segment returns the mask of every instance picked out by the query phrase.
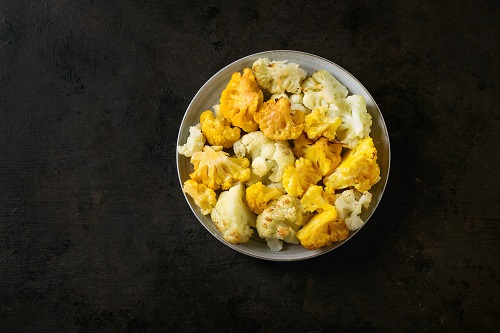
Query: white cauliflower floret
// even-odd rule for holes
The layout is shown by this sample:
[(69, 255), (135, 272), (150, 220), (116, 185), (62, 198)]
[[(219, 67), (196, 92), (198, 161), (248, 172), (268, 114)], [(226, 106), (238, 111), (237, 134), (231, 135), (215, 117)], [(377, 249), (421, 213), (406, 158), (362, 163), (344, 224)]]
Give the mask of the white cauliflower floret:
[(237, 244), (248, 242), (253, 233), (253, 229), (250, 227), (255, 227), (256, 216), (247, 206), (245, 198), (245, 187), (242, 183), (238, 183), (227, 191), (224, 191), (220, 194), (217, 202), (211, 213), (211, 217), (218, 230), (222, 232), (224, 239), (230, 243)]
[(252, 173), (260, 177), (265, 176), (270, 171), (274, 164), (270, 161), (275, 151), (274, 145), (274, 141), (268, 138), (260, 131), (254, 131), (243, 136), (232, 146), (236, 156), (250, 158)]
[(236, 156), (241, 157), (249, 157), (251, 161), (251, 165), (252, 175), (250, 179), (253, 183), (263, 180), (267, 176), (271, 182), (280, 182), (285, 168), (289, 165), (294, 165), (295, 158), (288, 142), (284, 141), (277, 141), (269, 139), (260, 131), (254, 131), (243, 136), (232, 146)]
[(287, 63), (287, 61), (272, 61), (267, 58), (261, 58), (253, 63), (252, 69), (258, 84), (265, 89), (266, 89), (273, 94), (283, 93), (286, 91), (292, 93), (298, 93), (301, 89), (301, 82), (307, 77), (307, 72), (299, 67), (299, 65), (295, 63)]
[(366, 191), (362, 194), (358, 191), (350, 189), (351, 190), (346, 190), (339, 195), (335, 201), (335, 207), (337, 211), (339, 218), (343, 220), (350, 231), (354, 231), (360, 228), (364, 223), (364, 222), (359, 216), (361, 213), (362, 208), (367, 209), (372, 200), (372, 195), (370, 192)]
[(185, 144), (177, 147), (178, 153), (187, 157), (192, 157), (193, 154), (202, 150), (205, 144), (206, 139), (202, 133), (201, 128), (201, 124), (199, 123), (194, 126), (190, 126), (189, 131), (190, 135), (189, 135)]
[(306, 114), (308, 114), (312, 111), (304, 105), (303, 99), (304, 97), (303, 93), (297, 93), (289, 96), (289, 99), (291, 103), (291, 109), (294, 110), (299, 110), (305, 113)]
[(366, 102), (363, 96), (359, 95), (351, 95), (344, 99), (338, 100), (329, 106), (329, 117), (341, 117), (342, 121), (336, 131), (336, 137), (344, 147), (352, 149), (357, 145), (358, 141), (369, 136), (371, 129), (372, 121), (372, 117), (367, 111), (366, 106)]
[(259, 236), (267, 241), (268, 246), (274, 251), (280, 251), (284, 241), (291, 244), (299, 244), (299, 241), (295, 234), (306, 221), (304, 217), (299, 198), (288, 195), (282, 195), (271, 202), (263, 212), (257, 216), (256, 226)]
[(274, 153), (271, 159), (275, 164), (272, 169), (272, 173), (268, 177), (270, 181), (275, 182), (281, 182), (283, 178), (283, 174), (285, 169), (289, 166), (293, 166), (295, 163), (295, 157), (288, 142), (286, 141), (277, 141), (274, 143), (275, 149)]
[(348, 94), (347, 88), (343, 85), (333, 76), (325, 70), (319, 70), (303, 81), (302, 86), (302, 90), (304, 94), (303, 103), (307, 108), (312, 109), (322, 107), (327, 107), (337, 99), (345, 98)]

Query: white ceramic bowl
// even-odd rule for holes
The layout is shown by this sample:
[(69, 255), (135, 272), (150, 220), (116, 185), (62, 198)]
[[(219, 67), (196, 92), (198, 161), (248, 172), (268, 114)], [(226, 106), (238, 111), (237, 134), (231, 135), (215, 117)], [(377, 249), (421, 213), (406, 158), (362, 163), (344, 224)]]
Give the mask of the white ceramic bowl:
[[(297, 63), (310, 74), (321, 69), (327, 70), (349, 89), (349, 94), (359, 94), (365, 98), (368, 111), (371, 115), (373, 120), (371, 135), (378, 152), (378, 161), (381, 172), (381, 180), (370, 189), (373, 198), (369, 208), (363, 211), (360, 216), (365, 222), (365, 226), (377, 207), (382, 197), (387, 182), (390, 165), (390, 145), (386, 126), (379, 108), (370, 94), (358, 80), (344, 69), (332, 62), (318, 56), (302, 52), (286, 50), (277, 50), (253, 54), (240, 59), (226, 66), (209, 79), (201, 88), (194, 97), (187, 109), (180, 127), (177, 144), (183, 145), (189, 135), (189, 127), (198, 123), (200, 114), (204, 111), (219, 103), (220, 96), (234, 72), (241, 71), (246, 67), (251, 68), (254, 61), (260, 58), (268, 58), (272, 60), (286, 60), (290, 62)], [(314, 257), (333, 250), (349, 240), (361, 229), (350, 233), (349, 237), (345, 240), (317, 250), (308, 250), (300, 245), (291, 245), (285, 244), (280, 252), (271, 251), (264, 240), (260, 239), (256, 231), (248, 243), (237, 245), (227, 243), (215, 226), (210, 217), (202, 215), (199, 209), (190, 196), (185, 194), (186, 199), (194, 214), (204, 227), (221, 242), (233, 249), (250, 256), (267, 260), (284, 261), (300, 260)], [(193, 171), (189, 158), (177, 154), (177, 167), (181, 187)]]

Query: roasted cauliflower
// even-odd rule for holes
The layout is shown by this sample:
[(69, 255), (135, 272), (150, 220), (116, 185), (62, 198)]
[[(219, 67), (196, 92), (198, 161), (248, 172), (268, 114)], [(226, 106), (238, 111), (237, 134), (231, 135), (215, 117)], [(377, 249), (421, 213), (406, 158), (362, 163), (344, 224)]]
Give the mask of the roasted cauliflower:
[(314, 142), (306, 138), (303, 133), (298, 139), (294, 140), (294, 146), (292, 150), (297, 157), (303, 157), (311, 161), (313, 166), (322, 177), (331, 174), (340, 163), (341, 161), (341, 156), (342, 146), (337, 143), (332, 143), (323, 137)]
[(267, 187), (260, 182), (258, 182), (246, 188), (246, 200), (247, 204), (251, 211), (257, 214), (262, 213), (264, 209), (268, 206), (269, 202), (277, 198), (283, 194), (281, 190), (275, 187)]
[(299, 240), (301, 245), (307, 249), (312, 250), (331, 245), (334, 242), (341, 241), (347, 238), (349, 232), (343, 220), (337, 218), (337, 213), (335, 208), (332, 208), (315, 215), (298, 231), (296, 235)]
[(368, 190), (380, 180), (380, 169), (377, 163), (377, 151), (374, 146), (372, 138), (368, 137), (369, 138), (362, 139), (354, 149), (345, 153), (340, 164), (333, 173), (323, 179), (326, 189), (331, 193), (336, 190), (351, 187), (355, 187), (358, 191), (363, 192)]
[(273, 164), (271, 160), (275, 150), (274, 141), (268, 138), (260, 131), (256, 131), (244, 135), (233, 145), (233, 149), (236, 156), (249, 158), (251, 162), (252, 173), (260, 177), (264, 177), (269, 172), (273, 166)]
[(231, 79), (226, 87), (223, 91), (220, 98), (220, 110), (224, 116), (226, 118), (234, 125), (239, 127), (246, 132), (252, 132), (258, 129), (258, 125), (253, 117), (255, 112), (259, 109), (263, 102), (263, 94), (258, 85), (252, 72), (248, 67), (243, 70), (243, 75), (239, 72), (233, 73)]
[(258, 176), (254, 179), (262, 180), (266, 177), (273, 182), (281, 182), (283, 173), (286, 167), (295, 163), (295, 158), (290, 146), (287, 141), (277, 141), (269, 139), (265, 134), (260, 131), (256, 131), (243, 135), (239, 141), (235, 142), (233, 148), (236, 155), (237, 156), (250, 158), (251, 162), (252, 173)]
[(177, 147), (178, 153), (187, 157), (191, 157), (193, 154), (202, 150), (205, 144), (206, 140), (201, 130), (201, 124), (199, 123), (194, 126), (190, 126), (189, 131), (189, 135), (185, 144)]
[(307, 77), (307, 72), (301, 68), (295, 63), (287, 63), (287, 61), (272, 61), (267, 58), (261, 58), (253, 63), (252, 69), (257, 81), (259, 85), (273, 94), (288, 92), (293, 93), (299, 93), (301, 90), (301, 83)]
[(350, 189), (342, 192), (338, 197), (335, 202), (335, 207), (338, 213), (340, 219), (344, 220), (347, 227), (350, 231), (354, 231), (360, 228), (365, 222), (359, 217), (363, 208), (367, 209), (372, 200), (372, 194), (366, 190), (363, 194), (355, 190)]
[(344, 147), (352, 149), (356, 146), (359, 140), (369, 136), (371, 130), (372, 120), (371, 115), (367, 112), (365, 98), (360, 95), (351, 95), (344, 99), (338, 100), (334, 103), (330, 104), (329, 109), (329, 113), (330, 117), (339, 117), (343, 120), (336, 130), (336, 137), (341, 142)]
[(198, 184), (195, 180), (189, 179), (183, 185), (183, 191), (189, 195), (193, 198), (194, 202), (200, 209), (203, 215), (207, 215), (210, 214), (217, 201), (215, 191), (203, 184)]
[(288, 98), (291, 103), (291, 109), (295, 110), (299, 110), (303, 112), (307, 115), (311, 112), (311, 109), (307, 108), (303, 103), (303, 97), (304, 97), (303, 93), (297, 93), (290, 95)]
[(253, 115), (254, 119), (258, 124), (261, 131), (269, 138), (275, 140), (291, 140), (297, 138), (302, 133), (304, 126), (304, 113), (290, 108), (291, 104), (289, 100), (285, 98), (280, 98), (277, 100), (270, 100), (264, 103), (258, 111)]
[(194, 180), (198, 183), (203, 184), (214, 190), (222, 189), (226, 190), (230, 188), (238, 182), (242, 182), (247, 181), (250, 177), (251, 172), (249, 166), (249, 160), (243, 157), (230, 157), (229, 154), (223, 151), (221, 146), (205, 146), (202, 151), (195, 153), (191, 158), (191, 162), (194, 167), (194, 172), (190, 174), (190, 178)]
[(293, 140), (293, 144), (292, 151), (293, 153), (297, 158), (304, 157), (308, 149), (314, 142), (314, 141), (310, 139), (303, 132), (298, 138)]
[(331, 202), (333, 199), (328, 193), (324, 192), (323, 187), (316, 185), (311, 185), (307, 190), (301, 199), (301, 204), (304, 210), (309, 212), (313, 212), (317, 211), (319, 212), (330, 209), (334, 207)]
[(272, 201), (264, 211), (256, 217), (256, 226), (259, 236), (267, 241), (268, 246), (274, 251), (280, 251), (284, 241), (293, 244), (299, 244), (299, 241), (296, 236), (296, 233), (306, 220), (303, 215), (299, 198), (284, 194)]
[(337, 128), (341, 125), (342, 121), (342, 117), (330, 117), (327, 108), (320, 107), (312, 110), (312, 112), (305, 116), (305, 120), (304, 131), (310, 139), (315, 140), (319, 139), (320, 137), (324, 137), (331, 141), (335, 140)]
[(343, 85), (333, 76), (325, 70), (319, 70), (314, 73), (303, 81), (301, 86), (304, 94), (303, 103), (307, 108), (312, 109), (320, 107), (324, 107), (326, 108), (337, 99), (345, 98), (348, 94), (347, 88)]
[[(185, 144), (177, 146), (178, 153), (191, 158), (193, 170), (182, 188), (204, 215), (209, 215), (227, 243), (238, 244), (248, 242), (256, 231), (273, 251), (280, 251), (285, 243), (300, 244), (307, 249), (314, 250), (346, 239), (351, 231), (358, 230), (364, 223), (360, 216), (372, 201), (371, 187), (380, 180), (380, 168), (377, 162), (377, 151), (370, 136), (372, 120), (362, 95), (349, 95), (348, 89), (326, 70), (319, 70), (309, 76), (298, 64), (261, 58), (242, 71), (233, 73), (219, 99), (219, 104), (201, 114), (199, 123), (189, 128), (189, 135)], [(264, 102), (264, 91), (268, 99)]]
[(295, 166), (288, 166), (285, 170), (283, 176), (283, 185), (287, 193), (293, 196), (300, 197), (305, 193), (310, 186), (315, 184), (322, 179), (321, 175), (317, 172), (313, 165), (311, 161), (305, 158), (301, 158), (296, 161)]
[(238, 183), (227, 191), (223, 191), (219, 196), (219, 198), (211, 213), (211, 217), (218, 230), (222, 233), (224, 239), (230, 243), (237, 244), (248, 242), (254, 231), (251, 227), (255, 227), (256, 216), (249, 209), (245, 202), (245, 187), (242, 183)]
[(274, 183), (282, 182), (284, 170), (289, 166), (293, 166), (296, 160), (294, 156), (290, 146), (287, 141), (275, 141), (275, 150), (271, 160), (277, 163), (273, 166), (272, 171), (268, 178), (272, 182), (276, 182)]
[(239, 127), (231, 127), (230, 123), (226, 118), (219, 119), (209, 110), (205, 110), (200, 116), (201, 130), (206, 139), (210, 145), (215, 146), (222, 146), (225, 148), (231, 148), (236, 141), (240, 138), (240, 131), (241, 131)]
[(311, 111), (310, 109), (306, 108), (303, 104), (303, 94), (299, 93), (288, 95), (290, 94), (283, 93), (279, 93), (281, 94), (274, 94), (270, 96), (269, 100), (276, 100), (276, 101), (281, 98), (284, 98), (290, 101), (290, 108), (293, 110), (298, 110), (302, 112), (306, 115), (310, 113)]

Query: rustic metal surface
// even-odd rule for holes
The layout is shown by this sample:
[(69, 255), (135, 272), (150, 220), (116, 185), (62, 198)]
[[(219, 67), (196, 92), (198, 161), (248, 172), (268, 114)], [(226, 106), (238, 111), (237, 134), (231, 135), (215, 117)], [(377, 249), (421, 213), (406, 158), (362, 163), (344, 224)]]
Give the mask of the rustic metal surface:
[[(103, 1), (44, 0), (38, 1), (0, 1), (0, 332), (168, 331), (309, 332), (354, 331), (498, 331), (500, 324), (500, 295), (499, 114), (499, 25), (500, 7), (496, 1), (463, 2), (362, 2), (168, 1)], [(389, 129), (392, 154), (391, 175), (382, 201), (369, 223), (347, 245), (315, 259), (290, 263), (267, 262), (245, 256), (216, 241), (194, 218), (180, 190), (175, 167), (175, 143), (183, 112), (200, 86), (223, 66), (246, 55), (272, 49), (291, 49), (312, 53), (334, 61), (360, 79), (378, 103)]]

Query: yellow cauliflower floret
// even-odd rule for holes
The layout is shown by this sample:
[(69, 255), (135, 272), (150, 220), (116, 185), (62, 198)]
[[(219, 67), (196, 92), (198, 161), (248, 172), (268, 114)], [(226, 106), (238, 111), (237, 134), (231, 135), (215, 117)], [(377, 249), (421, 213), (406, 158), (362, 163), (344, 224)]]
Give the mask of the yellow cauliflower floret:
[(267, 187), (260, 182), (258, 182), (246, 188), (246, 201), (249, 208), (256, 214), (262, 213), (264, 209), (268, 206), (269, 202), (277, 198), (283, 194), (278, 188), (274, 187)]
[(224, 118), (221, 120), (216, 118), (210, 110), (207, 110), (200, 115), (201, 130), (206, 139), (210, 145), (215, 146), (222, 146), (225, 148), (231, 148), (236, 141), (240, 138), (240, 128), (236, 127), (231, 127), (228, 120)]
[(210, 188), (203, 184), (199, 184), (194, 180), (190, 179), (185, 182), (183, 186), (183, 191), (192, 197), (196, 205), (200, 208), (203, 215), (207, 215), (210, 214), (217, 201), (216, 197), (216, 193)]
[(303, 133), (298, 139), (294, 140), (294, 145), (293, 152), (298, 157), (304, 157), (311, 161), (313, 166), (321, 176), (325, 176), (331, 174), (340, 163), (341, 161), (341, 156), (342, 146), (337, 143), (330, 143), (327, 139), (323, 137), (314, 142), (306, 138)]
[(368, 137), (359, 141), (358, 145), (353, 150), (349, 150), (342, 158), (342, 162), (340, 164), (332, 174), (324, 178), (324, 183), (330, 193), (338, 189), (353, 187), (362, 192), (368, 191), (370, 188), (380, 180), (380, 169), (377, 163), (377, 151), (374, 146), (372, 138)]
[(299, 197), (303, 195), (311, 185), (315, 185), (322, 177), (316, 170), (309, 159), (301, 158), (295, 162), (295, 166), (288, 166), (285, 170), (283, 176), (283, 185), (288, 194)]
[(322, 247), (331, 245), (334, 242), (341, 241), (347, 238), (349, 232), (343, 220), (337, 219), (337, 213), (335, 208), (332, 208), (315, 215), (298, 231), (296, 235), (303, 247), (310, 250), (318, 249)]
[(203, 184), (214, 190), (222, 189), (226, 190), (230, 188), (239, 181), (243, 182), (248, 180), (250, 176), (249, 160), (243, 157), (230, 157), (229, 154), (223, 151), (221, 146), (205, 146), (203, 151), (195, 153), (191, 158), (191, 162), (194, 167), (194, 172), (190, 174), (190, 178), (201, 184)]
[(304, 157), (305, 154), (309, 146), (313, 144), (315, 142), (314, 141), (308, 138), (305, 134), (301, 134), (298, 138), (293, 140), (293, 146), (292, 151), (293, 153), (297, 158)]
[(307, 189), (301, 200), (301, 203), (304, 210), (309, 212), (322, 211), (330, 209), (334, 207), (330, 202), (332, 199), (329, 194), (325, 193), (322, 187), (323, 186), (313, 185)]
[(243, 75), (239, 72), (233, 73), (231, 79), (223, 92), (222, 92), (220, 100), (220, 110), (224, 116), (226, 118), (234, 125), (239, 127), (247, 132), (252, 132), (258, 129), (258, 125), (253, 117), (255, 112), (258, 110), (263, 102), (263, 94), (258, 86), (251, 69), (245, 68), (243, 71)]
[(342, 121), (342, 117), (328, 117), (328, 109), (324, 108), (314, 108), (311, 113), (305, 116), (305, 120), (304, 131), (311, 140), (316, 140), (323, 136), (332, 142), (335, 138), (337, 128), (341, 125)]
[(304, 123), (304, 113), (300, 111), (291, 109), (290, 106), (291, 105), (290, 101), (284, 98), (279, 98), (278, 100), (272, 99), (264, 103), (258, 111), (254, 115), (254, 119), (258, 124), (261, 130), (268, 138), (276, 140), (289, 140), (298, 138), (303, 131)]

